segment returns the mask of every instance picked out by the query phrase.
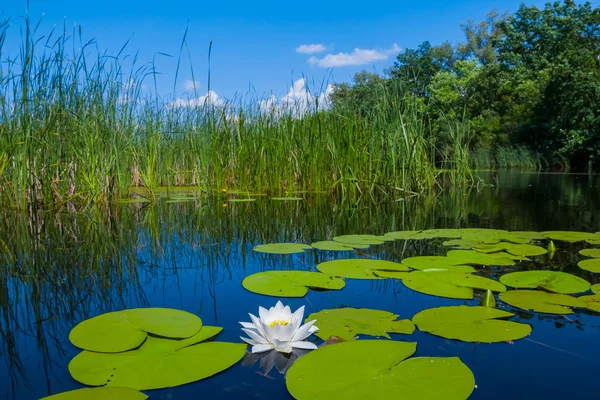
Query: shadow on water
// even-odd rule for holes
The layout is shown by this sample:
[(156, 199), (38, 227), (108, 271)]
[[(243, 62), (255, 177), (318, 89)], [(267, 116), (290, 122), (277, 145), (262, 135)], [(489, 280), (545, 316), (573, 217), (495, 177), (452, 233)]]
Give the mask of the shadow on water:
[[(217, 197), (177, 203), (122, 204), (106, 210), (81, 213), (0, 213), (3, 228), (0, 232), (0, 396), (10, 399), (34, 398), (80, 387), (68, 374), (67, 363), (79, 351), (68, 342), (69, 330), (78, 322), (101, 313), (135, 307), (172, 307), (199, 314), (206, 324), (224, 326), (220, 340), (239, 342), (239, 322), (260, 305), (269, 306), (275, 300), (244, 291), (240, 281), (250, 273), (273, 269), (313, 269), (318, 262), (345, 255), (318, 251), (294, 256), (271, 256), (251, 252), (254, 245), (272, 242), (311, 242), (351, 233), (382, 234), (389, 231), (435, 228), (488, 227), (511, 230), (579, 230), (593, 232), (600, 230), (600, 177), (493, 172), (483, 178), (496, 184), (465, 191), (444, 191), (407, 199), (364, 200), (350, 204), (326, 195), (308, 195), (303, 202), (274, 202), (264, 198), (252, 203), (229, 203)], [(572, 316), (551, 316), (518, 311), (516, 318), (535, 326), (532, 337), (512, 344), (478, 345), (441, 339), (417, 332), (412, 336), (395, 335), (394, 339), (418, 341), (418, 355), (459, 355), (475, 374), (478, 386), (472, 398), (550, 398), (586, 396), (599, 388), (592, 372), (600, 367), (600, 315), (579, 313)], [(306, 304), (308, 314), (324, 308), (347, 306), (386, 309), (408, 319), (422, 309), (444, 305), (477, 304), (477, 299), (468, 302), (427, 296), (409, 290), (398, 281), (347, 281), (347, 286), (340, 292), (311, 291), (306, 298), (287, 300), (293, 308)], [(210, 379), (177, 388), (150, 392), (153, 398), (189, 398), (200, 393), (206, 398), (289, 398), (281, 374), (265, 378), (259, 365), (251, 362), (238, 365)], [(398, 241), (357, 252), (356, 256), (397, 260), (414, 255), (445, 254), (442, 240)], [(561, 245), (554, 258), (518, 264), (519, 269), (555, 269), (577, 274), (595, 283), (598, 278), (577, 268), (579, 245)], [(570, 378), (578, 385), (562, 389), (555, 384)], [(493, 269), (481, 272), (496, 278), (508, 269)]]

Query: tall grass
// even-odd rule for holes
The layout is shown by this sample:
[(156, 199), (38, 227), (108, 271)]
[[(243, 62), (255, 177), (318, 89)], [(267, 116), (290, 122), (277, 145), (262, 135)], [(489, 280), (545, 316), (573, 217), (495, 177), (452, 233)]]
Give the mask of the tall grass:
[[(9, 27), (8, 20), (0, 24), (0, 201), (19, 209), (52, 207), (58, 204), (82, 204), (105, 203), (127, 195), (130, 188), (143, 186), (151, 196), (158, 187), (193, 186), (204, 192), (224, 188), (276, 193), (297, 190), (325, 190), (353, 196), (365, 193), (386, 195), (421, 192), (433, 186), (436, 178), (435, 151), (429, 139), (427, 113), (418, 107), (415, 98), (400, 91), (382, 88), (376, 107), (367, 116), (351, 112), (327, 110), (313, 97), (287, 107), (263, 108), (258, 101), (240, 101), (212, 105), (209, 100), (181, 106), (166, 98), (142, 93), (143, 83), (153, 84), (156, 72), (153, 64), (139, 64), (136, 59), (125, 68), (124, 47), (115, 57), (99, 51), (94, 41), (85, 41), (80, 30), (69, 34), (64, 30), (41, 36), (27, 19), (22, 30), (20, 54), (10, 59), (4, 50)], [(469, 154), (457, 138), (458, 149), (445, 164), (465, 166), (461, 157)]]
[(511, 168), (533, 170), (538, 170), (542, 168), (542, 160), (540, 155), (524, 147), (515, 146), (517, 147), (499, 147), (493, 150), (483, 149), (478, 149), (471, 152), (471, 167), (478, 170), (497, 169), (506, 169)]

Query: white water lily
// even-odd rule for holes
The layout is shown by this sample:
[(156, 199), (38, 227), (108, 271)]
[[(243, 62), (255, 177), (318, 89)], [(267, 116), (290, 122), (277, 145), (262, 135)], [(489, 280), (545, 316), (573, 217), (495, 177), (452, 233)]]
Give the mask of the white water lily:
[(304, 340), (319, 329), (313, 324), (317, 321), (314, 320), (302, 325), (302, 321), (304, 313), (304, 305), (293, 313), (288, 305), (284, 307), (282, 303), (278, 301), (275, 307), (271, 307), (269, 310), (259, 306), (259, 318), (249, 313), (252, 322), (239, 322), (243, 326), (243, 330), (250, 338), (241, 337), (241, 339), (252, 346), (252, 353), (262, 353), (273, 349), (279, 352), (286, 353), (291, 353), (294, 348), (311, 350), (318, 348), (315, 344)]

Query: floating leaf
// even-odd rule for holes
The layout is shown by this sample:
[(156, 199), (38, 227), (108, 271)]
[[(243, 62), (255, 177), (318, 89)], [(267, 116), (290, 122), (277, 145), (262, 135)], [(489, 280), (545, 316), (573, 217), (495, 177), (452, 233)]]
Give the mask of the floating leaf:
[(313, 288), (335, 290), (339, 290), (345, 286), (345, 280), (321, 273), (308, 271), (266, 271), (253, 274), (243, 279), (242, 286), (246, 289), (252, 292), (264, 295), (278, 297), (302, 297), (307, 294), (309, 288)]
[(520, 339), (527, 336), (531, 333), (531, 326), (526, 324), (503, 320), (499, 319), (511, 317), (515, 314), (493, 308), (480, 306), (452, 306), (427, 309), (418, 313), (413, 317), (413, 321), (420, 330), (441, 337), (469, 342), (482, 342), (489, 343)]
[(546, 249), (542, 247), (528, 244), (522, 244), (506, 243), (502, 242), (495, 245), (487, 245), (475, 246), (475, 250), (479, 252), (487, 254), (500, 252), (505, 251), (511, 254), (518, 256), (537, 256), (542, 255), (547, 253)]
[(139, 349), (121, 353), (100, 353), (85, 351), (78, 354), (69, 364), (69, 371), (74, 379), (84, 384), (93, 386), (128, 387), (140, 390), (146, 390), (177, 386), (207, 378), (230, 367), (242, 359), (246, 351), (246, 344), (241, 344), (220, 342), (196, 343), (205, 339), (206, 335), (202, 335), (203, 328), (198, 334), (191, 338), (179, 341), (159, 338), (149, 336), (146, 341)]
[(303, 198), (299, 197), (273, 197), (269, 199), (271, 200), (278, 201), (299, 201), (304, 200)]
[(312, 247), (320, 250), (327, 251), (353, 251), (355, 248), (335, 241), (318, 241), (320, 242), (315, 242), (311, 244)]
[(385, 332), (394, 333), (412, 334), (414, 330), (414, 324), (409, 320), (397, 320), (398, 315), (386, 311), (369, 309), (343, 308), (323, 310), (312, 314), (306, 318), (306, 322), (317, 319), (319, 330), (314, 334), (322, 339), (326, 340), (333, 336), (346, 340), (353, 340), (356, 336), (360, 334), (372, 336), (382, 336), (389, 339), (391, 337)]
[(318, 270), (326, 274), (333, 276), (337, 276), (345, 278), (362, 279), (379, 279), (381, 278), (374, 273), (377, 271), (393, 271), (408, 272), (409, 268), (401, 264), (389, 261), (372, 259), (360, 259), (343, 259), (324, 262), (317, 265)]
[(594, 259), (589, 259), (581, 261), (577, 264), (581, 269), (595, 273), (600, 273), (600, 258), (592, 258)]
[(333, 238), (334, 241), (354, 247), (361, 246), (358, 248), (364, 248), (364, 246), (383, 244), (387, 241), (392, 240), (389, 238), (385, 238), (382, 236), (368, 235), (364, 234), (362, 235), (347, 235), (337, 236)]
[(393, 232), (389, 232), (384, 235), (385, 236), (395, 240), (405, 240), (409, 239), (414, 235), (421, 231), (395, 231)]
[(547, 236), (539, 232), (529, 231), (513, 231), (512, 230), (511, 235), (537, 241), (542, 240), (546, 240)]
[(320, 348), (300, 358), (288, 371), (286, 378), (286, 386), (291, 395), (298, 400), (341, 399), (370, 399), (374, 400), (389, 399), (418, 400), (429, 399), (464, 400), (468, 398), (474, 389), (474, 376), (467, 366), (457, 357), (445, 358), (423, 357), (408, 359), (416, 350), (416, 343), (378, 340), (362, 340), (337, 343)]
[(393, 271), (373, 270), (373, 273), (378, 277), (382, 278), (397, 279), (401, 280), (409, 274), (411, 272)]
[(473, 299), (473, 289), (490, 290), (497, 292), (502, 292), (506, 290), (505, 286), (499, 282), (486, 278), (472, 274), (446, 271), (416, 271), (403, 278), (403, 283), (409, 288), (418, 292), (435, 296), (462, 299)]
[(461, 262), (444, 256), (417, 256), (415, 257), (409, 257), (402, 260), (402, 264), (417, 270), (445, 270), (457, 272), (476, 272), (473, 267), (466, 265), (461, 265)]
[(550, 231), (541, 233), (551, 240), (571, 242), (571, 243), (583, 241), (591, 239), (598, 239), (598, 237), (592, 233), (569, 231)]
[(144, 400), (148, 398), (145, 394), (135, 389), (123, 387), (99, 387), (97, 388), (84, 388), (65, 392), (42, 398), (41, 400), (104, 400), (108, 399), (121, 400)]
[(600, 258), (600, 249), (583, 249), (579, 251), (579, 255), (580, 254), (587, 257)]
[(521, 309), (544, 313), (557, 314), (572, 314), (573, 312), (569, 307), (583, 308), (587, 307), (584, 302), (576, 298), (563, 294), (558, 294), (535, 290), (511, 290), (499, 295), (500, 300), (510, 305)]
[(310, 245), (295, 243), (273, 243), (269, 244), (259, 245), (255, 246), (253, 250), (258, 252), (272, 254), (289, 254), (302, 253), (306, 250), (312, 249)]
[[(443, 246), (449, 247), (453, 247), (456, 249), (467, 249), (465, 250), (471, 249), (475, 246), (479, 245), (483, 243), (481, 240), (471, 239), (455, 239), (443, 242)], [(499, 241), (493, 241), (497, 243)]]
[(577, 299), (585, 304), (585, 308), (598, 312), (600, 312), (600, 296), (598, 295), (585, 295), (587, 296), (582, 296)]
[(202, 328), (202, 322), (199, 316), (180, 310), (161, 308), (140, 308), (102, 314), (81, 322), (71, 330), (69, 338), (73, 345), (86, 350), (109, 353), (123, 352), (137, 347), (145, 341), (148, 333), (169, 338), (188, 338), (197, 333)]
[(493, 293), (491, 290), (487, 290), (482, 297), (480, 301), (480, 305), (486, 307), (495, 308), (496, 306), (496, 301)]
[(592, 239), (585, 239), (586, 243), (593, 245), (600, 245), (600, 238), (596, 238)]
[(579, 277), (567, 273), (555, 271), (521, 271), (507, 274), (500, 277), (501, 282), (508, 286), (521, 289), (526, 288), (533, 289), (540, 288), (550, 292), (566, 294), (580, 293), (587, 291), (590, 287), (590, 283)]
[(596, 294), (600, 295), (600, 283), (596, 284), (595, 284), (592, 286), (591, 287), (592, 292)]
[(516, 263), (511, 259), (509, 254), (505, 253), (484, 254), (471, 250), (449, 250), (446, 256), (461, 264), (495, 266), (510, 266)]

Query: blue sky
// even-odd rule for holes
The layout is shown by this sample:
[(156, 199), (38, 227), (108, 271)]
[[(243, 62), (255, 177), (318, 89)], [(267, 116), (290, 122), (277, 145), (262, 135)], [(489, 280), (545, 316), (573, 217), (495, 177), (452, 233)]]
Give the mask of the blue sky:
[[(454, 43), (463, 39), (459, 24), (470, 19), (481, 20), (490, 9), (515, 11), (522, 0), (405, 0), (370, 2), (332, 2), (308, 0), (301, 2), (202, 1), (108, 0), (90, 2), (78, 0), (31, 0), (29, 15), (35, 20), (44, 14), (41, 32), (47, 32), (54, 24), (62, 26), (64, 20), (68, 26), (81, 25), (86, 38), (96, 38), (100, 48), (115, 54), (127, 40), (131, 39), (127, 53), (132, 54), (139, 50), (140, 61), (149, 62), (155, 54), (161, 52), (177, 56), (185, 28), (189, 26), (188, 39), (193, 67), (201, 95), (207, 91), (207, 58), (209, 42), (213, 41), (211, 68), (211, 87), (221, 97), (232, 98), (235, 93), (246, 94), (251, 87), (258, 95), (273, 93), (279, 96), (285, 95), (299, 78), (305, 77), (314, 91), (318, 91), (322, 82), (350, 81), (354, 73), (361, 70), (382, 71), (392, 64), (400, 49), (415, 47), (426, 39), (436, 44), (448, 40)], [(18, 17), (24, 15), (26, 2), (22, 0), (2, 1), (0, 12), (12, 19), (14, 25), (7, 40), (7, 49), (14, 51), (19, 44)], [(158, 56), (157, 66), (160, 72), (159, 90), (163, 95), (173, 91), (176, 60)], [(191, 86), (190, 64), (186, 56), (182, 63), (180, 75), (176, 85), (176, 96), (185, 96), (184, 91)], [(296, 51), (301, 45), (318, 45), (299, 49), (321, 51), (311, 54)], [(529, 0), (525, 4), (543, 7), (545, 0)]]

